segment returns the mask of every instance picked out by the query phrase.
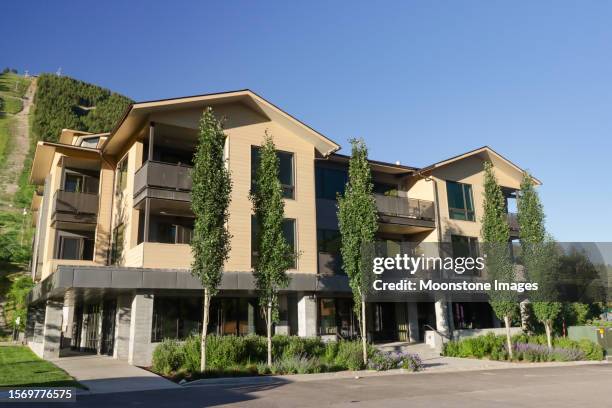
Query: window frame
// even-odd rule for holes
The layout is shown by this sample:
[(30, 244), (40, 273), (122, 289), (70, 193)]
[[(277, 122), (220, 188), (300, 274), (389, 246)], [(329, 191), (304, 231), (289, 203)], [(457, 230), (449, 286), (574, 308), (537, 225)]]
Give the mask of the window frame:
[[(296, 156), (294, 152), (287, 151), (279, 149), (275, 149), (275, 151), (279, 160), (279, 181), (281, 185), (283, 199), (296, 200)], [(280, 165), (280, 157), (279, 153), (289, 155), (291, 159), (291, 175), (292, 185), (283, 184), (280, 175), (281, 166)], [(255, 185), (256, 168), (254, 168), (254, 164), (253, 160), (254, 156), (254, 152), (257, 152), (258, 157), (262, 146), (256, 145), (251, 145), (251, 164), (250, 162), (251, 170), (251, 189), (254, 189)], [(286, 193), (289, 192), (289, 195)]]
[[(454, 220), (463, 221), (476, 222), (476, 213), (475, 209), (473, 193), (473, 189), (471, 184), (454, 181), (450, 180), (446, 180), (447, 203), (449, 214), (449, 218)], [(450, 184), (457, 185), (461, 189), (462, 197), (464, 208), (452, 207), (450, 198), (449, 189)], [(463, 213), (464, 218), (460, 218), (455, 215), (457, 213)], [(469, 198), (466, 192), (466, 188), (469, 188)], [(468, 201), (471, 205), (471, 209), (467, 207)]]

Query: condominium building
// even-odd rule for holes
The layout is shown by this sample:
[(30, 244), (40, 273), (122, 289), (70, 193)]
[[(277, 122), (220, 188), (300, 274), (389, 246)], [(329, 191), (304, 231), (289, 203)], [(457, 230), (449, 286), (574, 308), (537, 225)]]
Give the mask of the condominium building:
[[(153, 348), (164, 338), (181, 339), (202, 328), (202, 286), (190, 273), (192, 258), (190, 245), (194, 222), (190, 201), (191, 180), (190, 174), (201, 112), (209, 105), (224, 122), (226, 136), (225, 152), (233, 182), (228, 224), (232, 239), (219, 294), (212, 299), (209, 333), (240, 335), (265, 332), (252, 272), (256, 225), (248, 196), (264, 133), (271, 134), (278, 151), (285, 207), (284, 235), (299, 256), (290, 270), (291, 283), (280, 295), (280, 320), (274, 327), (275, 333), (343, 338), (358, 334), (350, 289), (341, 267), (336, 197), (346, 184), (349, 157), (336, 153), (341, 146), (251, 91), (247, 90), (137, 103), (131, 105), (110, 133), (95, 134), (63, 129), (57, 143), (38, 142), (32, 167), (31, 182), (37, 186), (32, 205), (37, 230), (33, 244), (32, 277), (38, 283), (30, 295), (26, 335), (31, 348), (43, 357), (59, 357), (67, 350), (107, 354), (137, 365), (150, 365)], [(480, 234), (483, 194), (483, 161), (491, 161), (508, 202), (510, 229), (517, 234), (516, 221), (510, 210), (524, 171), (489, 147), (483, 147), (422, 168), (375, 161), (370, 161), (379, 220), (378, 239), (388, 242), (449, 243), (456, 253), (471, 254)], [(372, 341), (422, 341), (426, 330), (450, 331), (455, 329), (495, 327), (498, 323), (486, 303), (459, 303), (448, 299), (368, 303), (368, 335)]]

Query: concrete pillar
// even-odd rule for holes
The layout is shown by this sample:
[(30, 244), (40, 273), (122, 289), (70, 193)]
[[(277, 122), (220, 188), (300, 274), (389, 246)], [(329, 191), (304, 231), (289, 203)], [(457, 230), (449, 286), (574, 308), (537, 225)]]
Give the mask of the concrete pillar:
[(71, 344), (72, 340), (73, 327), (74, 321), (74, 304), (71, 305), (64, 303), (63, 312), (63, 323), (62, 327), (63, 339), (63, 344), (60, 346), (63, 348), (69, 348)]
[(151, 354), (152, 352), (151, 339), (153, 304), (153, 295), (147, 295), (139, 294), (134, 296), (131, 304), (129, 344), (128, 355), (128, 362), (133, 365), (146, 366), (151, 365)]
[(117, 298), (117, 307), (115, 327), (115, 335), (113, 357), (117, 359), (127, 360), (129, 356), (130, 330), (132, 295), (122, 295)]
[(299, 293), (298, 296), (298, 335), (301, 337), (312, 337), (317, 336), (317, 303), (314, 295)]
[(48, 300), (45, 309), (44, 330), (43, 339), (43, 358), (50, 359), (59, 358), (60, 342), (62, 326), (63, 310), (63, 301), (58, 301)]
[(409, 342), (420, 342), (420, 336), (418, 322), (418, 311), (416, 302), (408, 302), (407, 305), (408, 322), (409, 338)]
[(443, 298), (438, 298), (435, 303), (435, 307), (436, 327), (437, 331), (445, 335), (450, 335), (450, 326), (448, 316), (449, 316), (448, 309), (448, 302)]

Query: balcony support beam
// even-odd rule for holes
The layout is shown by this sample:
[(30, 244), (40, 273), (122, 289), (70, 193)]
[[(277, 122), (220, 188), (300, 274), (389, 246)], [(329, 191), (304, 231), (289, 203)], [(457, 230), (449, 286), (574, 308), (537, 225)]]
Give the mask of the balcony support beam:
[(149, 242), (149, 238), (150, 218), (150, 198), (145, 198), (144, 224), (143, 241), (145, 242)]
[(155, 124), (154, 122), (150, 122), (149, 126), (148, 145), (148, 161), (153, 161), (154, 148), (155, 128)]

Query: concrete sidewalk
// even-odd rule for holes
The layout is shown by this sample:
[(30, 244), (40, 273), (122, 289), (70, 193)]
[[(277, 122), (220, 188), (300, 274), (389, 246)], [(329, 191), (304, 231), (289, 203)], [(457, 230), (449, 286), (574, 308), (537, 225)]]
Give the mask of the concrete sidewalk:
[(94, 394), (167, 389), (180, 388), (180, 386), (166, 379), (141, 368), (130, 365), (126, 362), (105, 356), (91, 355), (66, 357), (50, 360), (65, 371), (90, 390), (83, 392)]

